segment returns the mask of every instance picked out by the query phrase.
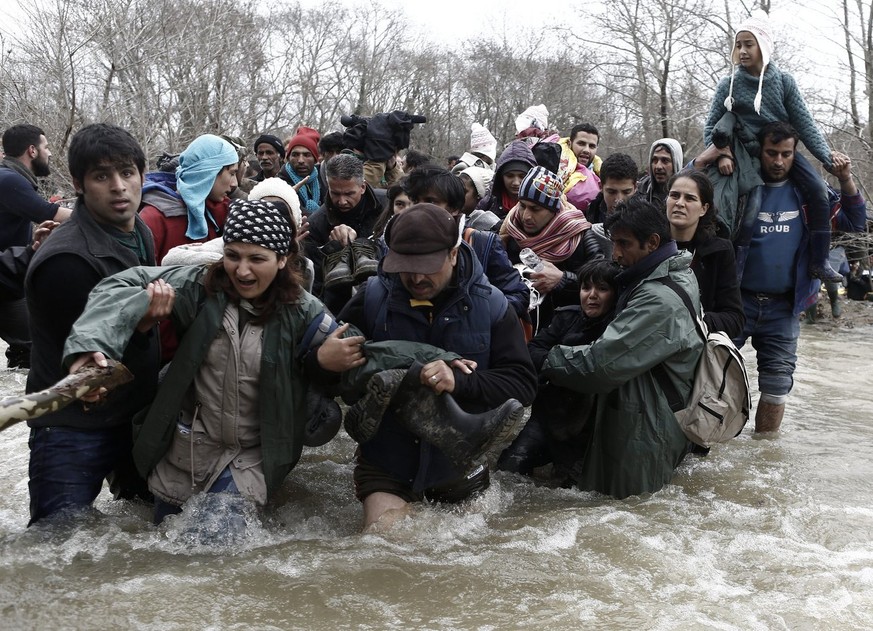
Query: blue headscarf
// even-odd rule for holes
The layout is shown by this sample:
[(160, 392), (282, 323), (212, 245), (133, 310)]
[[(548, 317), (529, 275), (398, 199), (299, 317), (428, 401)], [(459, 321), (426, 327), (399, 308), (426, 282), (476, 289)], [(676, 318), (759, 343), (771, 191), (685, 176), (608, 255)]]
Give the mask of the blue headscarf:
[(177, 190), (186, 205), (188, 214), (188, 225), (185, 236), (193, 240), (203, 239), (209, 234), (205, 216), (205, 202), (221, 169), (226, 166), (236, 164), (239, 160), (239, 156), (231, 144), (218, 136), (207, 134), (199, 137), (189, 144), (179, 157), (179, 165), (176, 170)]

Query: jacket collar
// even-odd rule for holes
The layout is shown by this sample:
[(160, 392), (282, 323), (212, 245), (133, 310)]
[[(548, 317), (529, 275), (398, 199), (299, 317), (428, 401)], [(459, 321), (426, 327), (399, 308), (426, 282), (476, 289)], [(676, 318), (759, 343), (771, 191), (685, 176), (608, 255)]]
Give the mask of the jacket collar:
[(32, 185), (34, 189), (37, 189), (37, 181), (35, 176), (32, 171), (16, 158), (7, 156), (2, 159), (2, 165), (15, 171), (21, 175)]
[[(117, 243), (112, 237), (95, 219), (82, 200), (77, 198), (71, 220), (80, 225), (86, 244), (89, 253), (96, 257), (121, 258), (131, 266), (135, 266), (140, 264), (133, 253)], [(152, 235), (146, 224), (136, 214), (135, 219), (135, 228), (141, 235), (145, 245), (148, 265), (155, 265), (154, 243)], [(131, 259), (136, 259), (133, 263)]]
[(630, 267), (619, 273), (616, 278), (616, 282), (623, 292), (627, 289), (637, 284), (648, 275), (663, 262), (678, 253), (676, 242), (671, 240), (666, 243)]

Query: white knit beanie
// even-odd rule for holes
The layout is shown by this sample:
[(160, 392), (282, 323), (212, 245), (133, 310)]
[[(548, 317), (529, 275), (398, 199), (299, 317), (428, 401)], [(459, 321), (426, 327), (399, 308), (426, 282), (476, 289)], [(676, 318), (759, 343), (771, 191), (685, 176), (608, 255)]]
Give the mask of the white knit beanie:
[(548, 127), (548, 120), (549, 114), (548, 110), (544, 104), (541, 104), (529, 107), (516, 118), (515, 124), (517, 132), (521, 132), (528, 128), (533, 127), (545, 131)]
[(253, 201), (262, 199), (265, 197), (276, 197), (282, 199), (288, 206), (295, 221), (296, 226), (299, 230), (302, 222), (301, 210), (299, 196), (292, 186), (283, 180), (277, 177), (272, 177), (264, 180), (256, 184), (248, 194), (248, 199)]
[[(758, 90), (754, 102), (754, 106), (756, 113), (760, 114), (762, 96), (763, 78), (773, 51), (773, 41), (769, 22), (765, 14), (760, 16), (751, 16), (740, 25), (735, 33), (738, 35), (743, 32), (750, 32), (755, 38), (762, 56), (762, 68), (759, 78)], [(732, 111), (733, 101), (732, 92), (734, 80), (734, 73), (732, 73), (728, 97), (725, 100), (724, 105), (728, 111)], [(731, 55), (732, 64), (739, 65), (739, 52), (735, 45)]]
[(490, 158), (492, 162), (496, 159), (497, 142), (495, 138), (487, 128), (475, 121), (471, 126), (470, 149), (470, 153), (478, 153)]
[(484, 197), (490, 192), (494, 174), (492, 170), (479, 167), (468, 167), (460, 172), (460, 175), (467, 175), (473, 183), (476, 190), (477, 194), (480, 199)]

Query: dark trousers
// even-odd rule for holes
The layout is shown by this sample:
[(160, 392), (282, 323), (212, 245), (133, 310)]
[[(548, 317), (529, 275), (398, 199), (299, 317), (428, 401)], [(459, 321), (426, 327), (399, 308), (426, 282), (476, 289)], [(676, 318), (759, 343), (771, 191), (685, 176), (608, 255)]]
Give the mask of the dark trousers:
[(89, 431), (60, 427), (32, 428), (29, 443), (30, 451), (29, 480), (31, 524), (62, 511), (89, 508), (100, 492), (105, 479), (110, 480), (110, 487), (115, 497), (132, 498), (136, 496), (150, 499), (144, 481), (136, 474), (131, 455), (132, 440), (130, 426), (125, 425), (103, 430)]

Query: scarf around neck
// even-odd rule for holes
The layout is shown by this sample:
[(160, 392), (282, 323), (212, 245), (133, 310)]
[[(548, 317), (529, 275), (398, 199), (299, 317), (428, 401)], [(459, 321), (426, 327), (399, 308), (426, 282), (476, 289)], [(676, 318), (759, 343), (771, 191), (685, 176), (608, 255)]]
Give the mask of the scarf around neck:
[(535, 235), (527, 235), (522, 229), (517, 206), (510, 211), (504, 224), (507, 234), (518, 243), (520, 248), (530, 248), (542, 259), (554, 263), (566, 260), (575, 252), (582, 238), (583, 233), (591, 227), (582, 212), (567, 203), (545, 227), (542, 231)]
[[(297, 190), (299, 196), (304, 203), (304, 214), (308, 215), (316, 211), (320, 206), (320, 184), (318, 168), (315, 166), (309, 176), (309, 182)], [(286, 173), (292, 181), (294, 185), (298, 184), (303, 178), (298, 175), (287, 162), (284, 167)]]
[(2, 159), (2, 165), (15, 171), (21, 175), (32, 185), (34, 189), (38, 189), (36, 177), (29, 168), (27, 168), (19, 159), (7, 156)]

